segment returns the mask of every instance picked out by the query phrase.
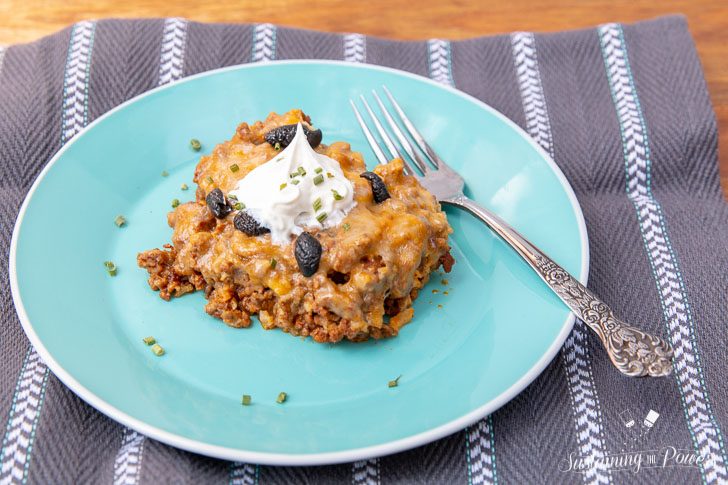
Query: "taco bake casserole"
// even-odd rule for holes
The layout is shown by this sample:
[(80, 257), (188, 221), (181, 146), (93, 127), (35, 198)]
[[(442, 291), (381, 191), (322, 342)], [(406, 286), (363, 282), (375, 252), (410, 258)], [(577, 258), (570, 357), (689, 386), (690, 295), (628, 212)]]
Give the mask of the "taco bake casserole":
[(432, 272), (441, 266), (448, 273), (454, 263), (447, 240), (451, 229), (438, 202), (414, 178), (403, 174), (403, 161), (396, 159), (367, 172), (362, 156), (344, 142), (321, 144), (321, 131), (314, 129), (309, 118), (299, 109), (281, 115), (271, 113), (264, 122), (240, 123), (232, 139), (216, 146), (210, 155), (201, 158), (195, 170), (196, 200), (179, 205), (167, 217), (173, 232), (171, 244), (138, 254), (138, 264), (149, 272), (149, 284), (165, 300), (198, 290), (206, 292), (206, 312), (233, 327), (248, 327), (256, 314), (265, 329), (279, 328), (295, 336), (310, 336), (317, 342), (357, 341), (394, 336), (413, 316), (412, 303)]

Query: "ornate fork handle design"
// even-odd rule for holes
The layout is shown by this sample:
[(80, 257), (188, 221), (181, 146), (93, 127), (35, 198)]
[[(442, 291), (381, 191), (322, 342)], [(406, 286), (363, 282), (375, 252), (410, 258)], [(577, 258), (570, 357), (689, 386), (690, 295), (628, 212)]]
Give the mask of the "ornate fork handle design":
[(623, 373), (629, 376), (664, 376), (671, 374), (673, 350), (665, 340), (628, 325), (615, 317), (611, 309), (564, 269), (552, 260), (499, 217), (463, 196), (442, 202), (463, 208), (482, 220), (514, 248), (573, 312), (598, 335), (614, 365)]
[(660, 338), (644, 332), (628, 325), (616, 318), (610, 308), (562, 268), (547, 257), (538, 253), (535, 257), (535, 268), (544, 280), (582, 321), (595, 331), (602, 341), (613, 364), (623, 373), (630, 376), (662, 376), (670, 374), (672, 367), (672, 351), (668, 343)]

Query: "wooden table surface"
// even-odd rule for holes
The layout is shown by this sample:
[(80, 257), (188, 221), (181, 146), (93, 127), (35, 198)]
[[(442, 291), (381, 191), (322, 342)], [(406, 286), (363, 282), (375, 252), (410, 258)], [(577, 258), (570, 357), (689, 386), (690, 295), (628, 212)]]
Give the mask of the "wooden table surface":
[(728, 45), (728, 0), (703, 0), (689, 1), (667, 0), (582, 0), (577, 2), (562, 0), (511, 0), (504, 2), (481, 0), (348, 0), (214, 0), (210, 2), (195, 0), (164, 1), (160, 0), (2, 0), (0, 6), (0, 45), (30, 41), (54, 32), (78, 20), (109, 17), (157, 17), (180, 16), (199, 21), (216, 22), (264, 22), (334, 32), (356, 32), (398, 39), (426, 39), (432, 37), (458, 39), (517, 30), (550, 31), (588, 27), (609, 21), (630, 22), (671, 13), (682, 13), (686, 16), (700, 56), (719, 124), (719, 141), (721, 178), (724, 192), (728, 198)]

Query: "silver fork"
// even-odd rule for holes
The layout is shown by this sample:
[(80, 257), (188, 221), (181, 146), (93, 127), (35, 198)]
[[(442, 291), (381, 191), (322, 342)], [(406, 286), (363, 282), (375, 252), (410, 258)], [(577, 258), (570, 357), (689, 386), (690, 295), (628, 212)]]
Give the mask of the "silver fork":
[(363, 95), (360, 99), (391, 157), (387, 157), (362, 117), (354, 102), (350, 102), (359, 123), (378, 160), (383, 164), (394, 158), (403, 159), (406, 173), (413, 176), (442, 203), (463, 209), (480, 219), (511, 246), (582, 321), (597, 334), (615, 367), (627, 376), (666, 376), (672, 372), (672, 348), (665, 340), (628, 325), (614, 316), (610, 308), (576, 279), (497, 215), (465, 196), (463, 192), (464, 179), (442, 160), (426, 142), (387, 88), (382, 87), (400, 122), (419, 150), (415, 149), (377, 93), (372, 92), (387, 125), (398, 141), (399, 146), (393, 141)]

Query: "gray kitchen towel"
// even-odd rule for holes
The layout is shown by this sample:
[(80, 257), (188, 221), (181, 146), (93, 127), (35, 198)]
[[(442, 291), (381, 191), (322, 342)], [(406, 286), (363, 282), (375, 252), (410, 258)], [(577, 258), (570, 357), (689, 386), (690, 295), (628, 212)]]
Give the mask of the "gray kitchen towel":
[[(727, 483), (728, 373), (726, 309), (728, 294), (728, 209), (719, 187), (716, 123), (692, 39), (683, 17), (667, 17), (630, 25), (608, 24), (585, 30), (548, 34), (519, 33), (454, 42), (436, 39), (420, 42), (398, 42), (355, 34), (339, 35), (298, 30), (268, 25), (209, 25), (178, 19), (85, 21), (33, 43), (0, 49), (0, 271), (5, 284), (0, 285), (0, 418), (3, 426), (0, 454), (0, 483), (86, 484), (219, 483), (246, 484), (326, 483), (383, 484), (391, 483), (518, 484), (543, 483)], [(50, 373), (21, 331), (7, 284), (8, 250), (13, 224), (22, 200), (37, 174), (59, 148), (88, 123), (120, 103), (147, 90), (199, 72), (230, 65), (295, 58), (325, 58), (384, 65), (420, 74), (453, 86), (488, 103), (521, 126), (554, 158), (574, 188), (588, 224), (591, 259), (589, 287), (611, 304), (618, 315), (670, 340), (675, 349), (675, 373), (669, 378), (636, 380), (616, 373), (593, 335), (579, 321), (559, 354), (539, 378), (509, 404), (466, 430), (410, 451), (355, 463), (313, 467), (279, 467), (227, 462), (185, 452), (147, 438), (108, 419), (80, 400)]]

